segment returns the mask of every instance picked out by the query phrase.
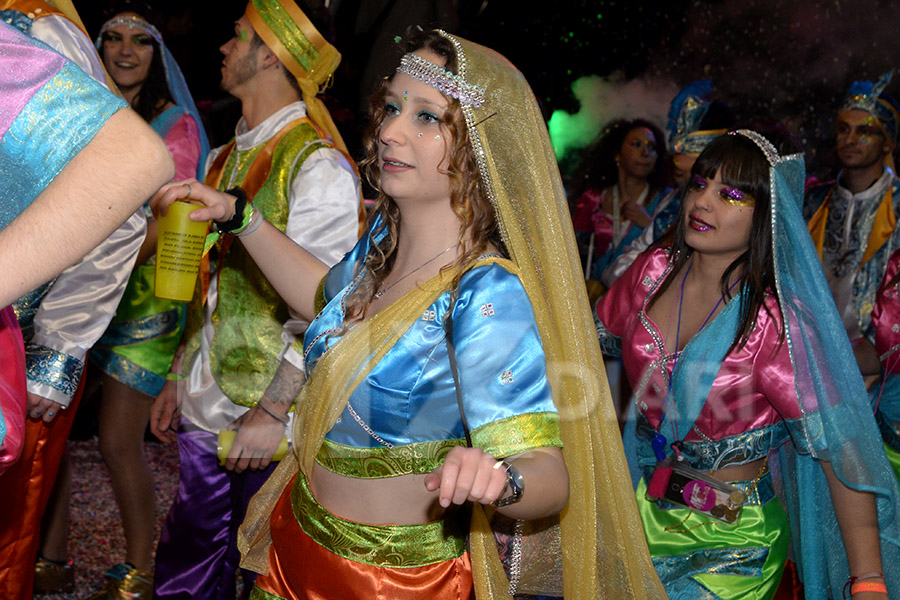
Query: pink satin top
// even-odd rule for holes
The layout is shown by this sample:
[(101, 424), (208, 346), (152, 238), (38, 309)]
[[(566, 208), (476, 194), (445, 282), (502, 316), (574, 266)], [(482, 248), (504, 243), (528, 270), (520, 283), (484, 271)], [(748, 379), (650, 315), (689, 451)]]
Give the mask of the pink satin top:
[[(794, 378), (787, 343), (780, 343), (780, 314), (775, 297), (769, 296), (758, 316), (756, 324), (746, 344), (726, 356), (712, 386), (710, 394), (691, 432), (676, 430), (680, 439), (687, 441), (718, 441), (777, 424), (784, 420), (798, 419), (801, 415), (794, 389)], [(668, 382), (676, 356), (667, 348), (657, 326), (646, 316), (647, 305), (670, 270), (668, 250), (652, 248), (640, 256), (635, 262), (600, 300), (596, 307), (599, 333), (603, 336), (603, 327), (610, 334), (622, 340), (622, 355), (627, 377), (632, 387), (637, 408), (653, 429), (658, 429), (663, 411)], [(750, 461), (767, 454), (768, 448), (758, 447), (741, 458), (725, 459), (720, 465)], [(768, 438), (774, 442), (781, 435)]]
[(195, 177), (201, 152), (200, 133), (197, 125), (194, 120), (189, 114), (185, 113), (179, 118), (166, 135), (164, 140), (175, 165), (176, 171), (172, 181), (178, 181)]
[(880, 358), (884, 356), (881, 364), (887, 373), (896, 374), (900, 373), (900, 351), (892, 349), (900, 343), (900, 296), (898, 292), (900, 284), (889, 285), (900, 269), (900, 250), (896, 250), (891, 256), (881, 286), (877, 292), (875, 304), (872, 313), (872, 322), (875, 332), (875, 349)]

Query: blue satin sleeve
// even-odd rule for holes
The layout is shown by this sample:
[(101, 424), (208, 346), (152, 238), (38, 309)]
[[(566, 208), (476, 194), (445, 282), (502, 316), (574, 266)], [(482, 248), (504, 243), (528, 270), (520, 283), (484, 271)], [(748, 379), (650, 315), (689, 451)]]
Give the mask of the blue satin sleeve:
[[(544, 446), (560, 446), (559, 423), (546, 374), (546, 363), (530, 301), (519, 279), (497, 264), (474, 268), (462, 277), (458, 299), (453, 309), (454, 336), (464, 408), (475, 445), (496, 456), (505, 456)], [(326, 437), (330, 442), (361, 448), (377, 448), (382, 444), (368, 429), (393, 446), (464, 439), (464, 434), (449, 359), (442, 318), (450, 308), (450, 293), (445, 293), (413, 324), (351, 395), (349, 404)], [(326, 347), (341, 343), (335, 335), (341, 324), (341, 299), (353, 286), (348, 284), (315, 319), (307, 333), (307, 365), (311, 371)], [(356, 262), (348, 256), (347, 264)]]
[[(497, 264), (476, 268), (465, 275), (453, 313), (453, 330), (464, 406), (474, 445), (490, 450), (491, 455), (505, 456), (528, 448), (512, 448), (513, 438), (532, 437), (534, 445), (560, 445), (549, 440), (559, 423), (546, 374), (546, 362), (532, 306), (520, 280)], [(531, 415), (526, 419), (517, 418), (523, 415)]]
[(83, 147), (87, 145), (110, 116), (126, 104), (113, 95), (72, 63), (67, 62), (29, 101), (15, 119), (0, 144), (0, 172), (16, 175), (5, 178), (3, 197), (11, 199), (15, 207), (8, 203), (0, 213), (0, 228), (5, 227), (25, 206), (29, 205)]
[(325, 300), (329, 302), (346, 288), (352, 281), (358, 272), (360, 266), (364, 261), (372, 242), (373, 237), (377, 244), (386, 234), (385, 230), (381, 228), (382, 219), (378, 217), (361, 237), (353, 249), (344, 256), (341, 261), (332, 267), (326, 276), (324, 290)]

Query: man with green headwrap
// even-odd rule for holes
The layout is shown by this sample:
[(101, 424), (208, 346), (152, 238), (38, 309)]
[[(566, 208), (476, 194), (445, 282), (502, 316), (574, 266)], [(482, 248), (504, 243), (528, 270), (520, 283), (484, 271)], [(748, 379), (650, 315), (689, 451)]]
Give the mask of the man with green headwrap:
[[(182, 361), (177, 357), (166, 386), (154, 404), (151, 415), (151, 430), (163, 440), (178, 440), (181, 466), (179, 491), (163, 529), (156, 557), (155, 598), (233, 599), (239, 555), (234, 540), (249, 500), (275, 467), (269, 462), (287, 429), (289, 409), (303, 381), (303, 359), (297, 342), (308, 324), (295, 318), (236, 238), (253, 225), (240, 222), (222, 234), (202, 271), (198, 290), (188, 311)], [(328, 265), (336, 263), (356, 242), (360, 224), (360, 194), (358, 176), (329, 114), (316, 96), (338, 65), (340, 56), (303, 12), (290, 0), (252, 0), (235, 24), (234, 36), (223, 46), (222, 87), (242, 101), (242, 114), (233, 141), (210, 154), (204, 184), (244, 196), (248, 203), (244, 214), (267, 220)], [(226, 462), (221, 467), (217, 460), (217, 434), (225, 429), (238, 430)], [(196, 181), (186, 181), (185, 196), (205, 185)]]

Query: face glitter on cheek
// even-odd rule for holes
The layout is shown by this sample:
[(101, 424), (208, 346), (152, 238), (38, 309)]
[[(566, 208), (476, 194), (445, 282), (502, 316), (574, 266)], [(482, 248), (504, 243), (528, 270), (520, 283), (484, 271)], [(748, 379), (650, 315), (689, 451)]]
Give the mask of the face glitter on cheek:
[(419, 133), (418, 136), (420, 138), (422, 138), (423, 137), (423, 133)]
[(404, 91), (404, 101), (407, 101), (408, 99), (408, 91)]
[(436, 140), (440, 140), (441, 138), (441, 136), (440, 135), (436, 135), (434, 139)]

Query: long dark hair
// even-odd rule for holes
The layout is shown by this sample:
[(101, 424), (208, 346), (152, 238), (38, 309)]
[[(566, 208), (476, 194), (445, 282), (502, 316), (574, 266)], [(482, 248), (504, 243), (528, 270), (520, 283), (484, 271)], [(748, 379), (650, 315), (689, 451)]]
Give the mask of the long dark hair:
[[(747, 296), (741, 299), (739, 328), (728, 352), (745, 345), (756, 323), (756, 317), (762, 307), (771, 315), (764, 299), (769, 293), (777, 298), (772, 249), (771, 203), (768, 159), (753, 141), (741, 135), (724, 135), (713, 141), (700, 155), (692, 168), (691, 177), (695, 175), (711, 180), (718, 172), (723, 183), (750, 195), (755, 199), (748, 248), (727, 267), (720, 281), (721, 297), (727, 301), (746, 289)], [(685, 244), (685, 214), (687, 202), (682, 201), (672, 234), (672, 270), (654, 297), (658, 299), (690, 257), (693, 249)], [(730, 289), (733, 274), (743, 278), (742, 284), (737, 289)], [(781, 336), (783, 340), (784, 332), (782, 324)], [(686, 188), (683, 197), (690, 192)]]
[(657, 158), (653, 169), (648, 177), (650, 188), (648, 199), (653, 197), (657, 191), (665, 186), (668, 180), (668, 158), (665, 135), (656, 125), (646, 120), (638, 118), (631, 120), (622, 119), (614, 121), (607, 125), (596, 141), (584, 151), (580, 165), (571, 179), (572, 192), (570, 196), (570, 201), (576, 200), (588, 189), (602, 190), (618, 183), (618, 169), (614, 157), (619, 153), (628, 134), (633, 130), (644, 128), (651, 131), (655, 139)]
[[(162, 55), (162, 51), (155, 39), (151, 39), (153, 53), (147, 77), (143, 83), (132, 103), (132, 108), (148, 123), (161, 114), (166, 104), (175, 103), (168, 86)], [(107, 14), (107, 20), (123, 13), (135, 13), (161, 31), (161, 22), (156, 13), (149, 5), (143, 2), (132, 0), (125, 0), (116, 4)]]

